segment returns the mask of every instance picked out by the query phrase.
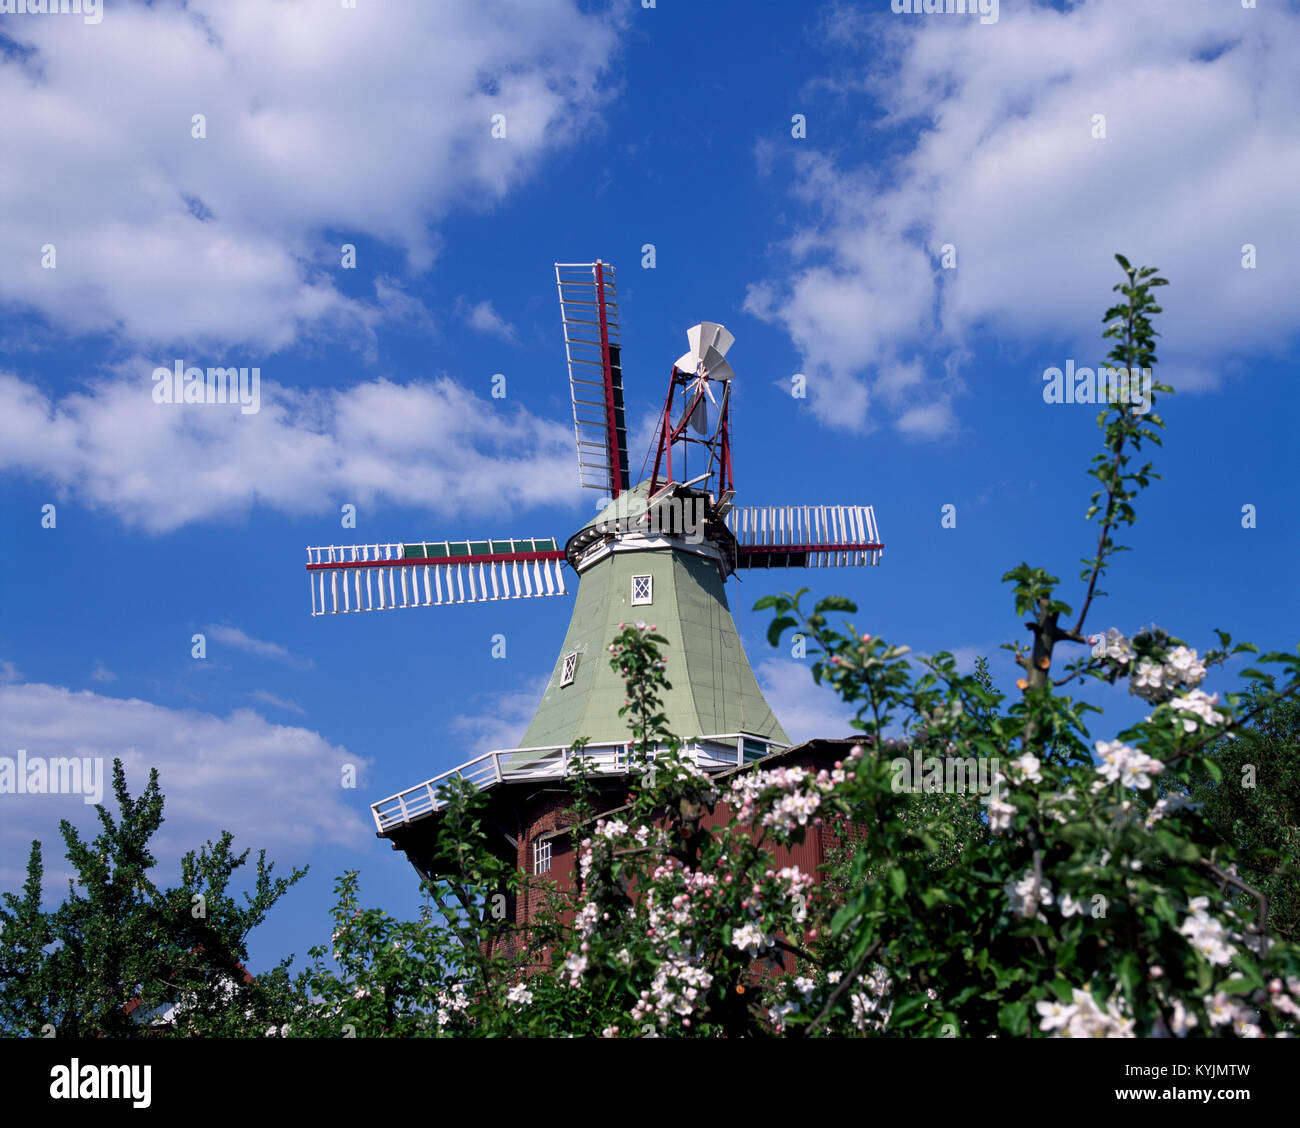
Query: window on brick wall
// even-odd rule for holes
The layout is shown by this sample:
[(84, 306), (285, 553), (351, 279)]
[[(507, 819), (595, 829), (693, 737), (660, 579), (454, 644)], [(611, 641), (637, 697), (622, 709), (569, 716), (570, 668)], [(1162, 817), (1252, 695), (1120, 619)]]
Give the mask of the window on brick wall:
[(653, 584), (651, 575), (638, 575), (631, 578), (631, 604), (636, 605), (647, 605), (652, 603)]
[(551, 871), (552, 845), (550, 838), (543, 840), (538, 840), (533, 843), (533, 871), (535, 875)]

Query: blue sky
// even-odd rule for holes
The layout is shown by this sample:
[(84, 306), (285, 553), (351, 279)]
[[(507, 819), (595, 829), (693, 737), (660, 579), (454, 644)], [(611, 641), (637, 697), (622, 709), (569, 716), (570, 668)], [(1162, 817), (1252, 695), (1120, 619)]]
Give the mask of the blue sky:
[[(1294, 351), (1300, 331), (1296, 5), (1177, 2), (1001, 3), (997, 20), (891, 13), (888, 1), (848, 4), (511, 0), (453, 5), (224, 2), (109, 4), (94, 26), (75, 16), (0, 15), (0, 262), (0, 754), (122, 756), (135, 792), (157, 765), (169, 806), (157, 853), (168, 876), (179, 853), (226, 828), (283, 864), (313, 867), (252, 942), (254, 969), (324, 939), (334, 875), (358, 867), (366, 899), (405, 914), (417, 906), (412, 870), (372, 834), (368, 803), (519, 737), (562, 642), (571, 604), (553, 598), (312, 620), (303, 568), (308, 543), (568, 535), (594, 512), (595, 494), (579, 490), (552, 262), (604, 259), (617, 265), (635, 469), (689, 324), (719, 320), (736, 334), (734, 424), (738, 504), (874, 504), (886, 551), (879, 569), (747, 576), (729, 588), (743, 638), (773, 707), (796, 738), (845, 734), (846, 711), (813, 687), (804, 664), (767, 647), (757, 597), (807, 584), (857, 600), (859, 629), (925, 650), (991, 655), (1003, 689), (1015, 678), (998, 645), (1024, 635), (999, 576), (1023, 559), (1055, 570), (1076, 606), (1078, 559), (1092, 550), (1085, 466), (1099, 439), (1090, 407), (1043, 402), (1044, 368), (1097, 363), (1117, 250), (1164, 273), (1160, 378), (1181, 390), (1159, 409), (1170, 426), (1154, 484), (1090, 628), (1157, 623), (1205, 651), (1217, 626), (1274, 649), (1296, 644)], [(63, 886), (58, 819), (91, 828), (93, 812), (76, 797), (0, 796), (0, 888), (17, 889), (31, 838), (45, 840), (52, 895)], [(175, 362), (260, 368), (260, 411), (154, 404), (150, 373)], [(1101, 740), (1143, 712), (1121, 689), (1099, 692)], [(344, 763), (360, 768), (355, 791), (338, 786)], [(357, 530), (340, 528), (342, 505), (357, 505)], [(342, 244), (357, 246), (357, 269), (340, 268)], [(505, 400), (490, 398), (492, 374), (507, 376)], [(191, 658), (193, 634), (206, 634), (207, 658)], [(506, 635), (506, 659), (491, 658), (492, 635)], [(807, 398), (791, 397), (793, 374), (807, 376)]]

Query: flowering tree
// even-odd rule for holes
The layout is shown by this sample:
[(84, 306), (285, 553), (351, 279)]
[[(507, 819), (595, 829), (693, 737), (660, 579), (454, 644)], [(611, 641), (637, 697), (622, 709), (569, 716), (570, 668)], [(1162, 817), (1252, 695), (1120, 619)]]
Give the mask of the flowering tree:
[[(1300, 659), (1279, 652), (1260, 659), (1282, 667), (1280, 679), (1253, 668), (1242, 675), (1273, 686), (1252, 709), (1234, 717), (1239, 696), (1208, 695), (1200, 686), (1232, 654), (1256, 650), (1223, 634), (1205, 656), (1159, 629), (1084, 634), (1100, 581), (1120, 548), (1113, 535), (1136, 520), (1135, 498), (1156, 476), (1150, 464), (1132, 465), (1145, 442), (1159, 442), (1160, 417), (1134, 415), (1118, 403), (1099, 414), (1104, 446), (1090, 472), (1100, 483), (1086, 517), (1101, 520), (1096, 549), (1080, 576), (1085, 588), (1079, 615), (1057, 597), (1058, 579), (1025, 563), (1006, 573), (1032, 644), (1014, 645), (1021, 696), (1003, 715), (989, 715), (990, 690), (959, 674), (947, 653), (920, 661), (920, 678), (902, 648), (826, 624), (826, 611), (849, 609), (842, 600), (824, 600), (805, 616), (798, 595), (761, 601), (777, 611), (771, 637), (799, 624), (819, 647), (814, 676), (860, 707), (859, 724), (869, 750), (846, 791), (874, 812), (877, 822), (852, 863), (857, 871), (888, 866), (889, 882), (862, 884), (837, 912), (831, 933), (845, 940), (857, 983), (869, 959), (878, 978), (862, 995), (864, 1012), (886, 986), (891, 1032), (1085, 1036), (1287, 1032), (1300, 1012), (1297, 949), (1270, 936), (1267, 897), (1240, 877), (1232, 848), (1204, 824), (1188, 795), (1189, 780), (1203, 770), (1229, 788), (1205, 749), (1273, 702), (1295, 692)], [(901, 839), (884, 746), (885, 730), (898, 719), (925, 751), (996, 759), (999, 785), (988, 798), (988, 837), (973, 846), (962, 865), (935, 875)], [(1108, 359), (1131, 373), (1155, 365), (1152, 288), (1165, 281), (1117, 256), (1125, 275), (1121, 301), (1106, 312), (1106, 336), (1117, 341)], [(1096, 708), (1055, 691), (1086, 678), (1120, 681), (1154, 707), (1145, 721), (1091, 746), (1085, 715)], [(1087, 647), (1082, 656), (1055, 671), (1058, 645)], [(1253, 911), (1244, 912), (1239, 894), (1247, 894)]]
[[(819, 773), (788, 766), (709, 777), (684, 756), (662, 713), (665, 641), (650, 623), (624, 624), (610, 647), (612, 665), (626, 679), (636, 770), (626, 806), (592, 818), (590, 768), (576, 749), (573, 780), (579, 865), (575, 890), (555, 894), (551, 912), (501, 950), (502, 925), (485, 910), (496, 889), (520, 878), (492, 860), (475, 817), (483, 797), (454, 788), (439, 831), (443, 925), (431, 917), (413, 930), (355, 908), (353, 886), (345, 883), (335, 939), (342, 977), (319, 967), (311, 984), (318, 1017), (334, 1030), (342, 1016), (362, 1015), (368, 1032), (638, 1036), (752, 1035), (1097, 1036), (1288, 1035), (1300, 1016), (1300, 949), (1271, 929), (1269, 895), (1242, 877), (1241, 848), (1202, 816), (1194, 788), (1223, 796), (1246, 781), (1224, 775), (1221, 745), (1251, 720), (1296, 693), (1300, 657), (1271, 652), (1240, 676), (1257, 687), (1251, 699), (1202, 688), (1232, 655), (1257, 650), (1222, 633), (1205, 653), (1156, 627), (1085, 633), (1122, 529), (1136, 521), (1135, 501), (1157, 474), (1138, 458), (1165, 425), (1157, 414), (1134, 414), (1120, 401), (1099, 413), (1103, 446), (1089, 471), (1098, 483), (1086, 519), (1098, 521), (1096, 548), (1084, 562), (1079, 613), (1058, 597), (1059, 579), (1025, 562), (1005, 574), (1029, 642), (1009, 644), (1022, 673), (1010, 703), (994, 688), (985, 666), (962, 676), (949, 652), (922, 657), (828, 617), (857, 611), (845, 598), (827, 597), (805, 610), (804, 592), (761, 599), (755, 607), (774, 611), (770, 641), (797, 627), (809, 641), (813, 677), (856, 708), (861, 741), (844, 759)], [(1165, 280), (1116, 256), (1125, 274), (1103, 336), (1116, 342), (1108, 358), (1131, 379), (1155, 364), (1152, 291)], [(1152, 709), (1142, 722), (1095, 740), (1086, 721), (1098, 708), (1061, 691), (1088, 679), (1126, 685)], [(835, 855), (822, 880), (776, 860), (774, 849), (799, 842), (819, 820), (858, 831)], [(982, 800), (948, 788), (948, 767), (978, 767), (990, 784)], [(1270, 877), (1289, 880), (1295, 863), (1273, 852)], [(721, 801), (731, 813), (720, 827), (704, 821)]]

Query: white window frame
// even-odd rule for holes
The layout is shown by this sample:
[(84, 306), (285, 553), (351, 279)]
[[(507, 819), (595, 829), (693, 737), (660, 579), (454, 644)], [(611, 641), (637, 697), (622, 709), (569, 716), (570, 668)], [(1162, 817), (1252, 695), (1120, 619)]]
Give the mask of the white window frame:
[(579, 655), (576, 651), (563, 656), (561, 669), (560, 686), (563, 687), (572, 684), (575, 678)]
[[(634, 575), (631, 579), (631, 605), (649, 605), (653, 603), (653, 575)], [(645, 598), (638, 598), (637, 591), (638, 581), (645, 581), (646, 593)]]
[(552, 863), (552, 839), (548, 838), (538, 839), (533, 842), (533, 874), (540, 874), (550, 872)]

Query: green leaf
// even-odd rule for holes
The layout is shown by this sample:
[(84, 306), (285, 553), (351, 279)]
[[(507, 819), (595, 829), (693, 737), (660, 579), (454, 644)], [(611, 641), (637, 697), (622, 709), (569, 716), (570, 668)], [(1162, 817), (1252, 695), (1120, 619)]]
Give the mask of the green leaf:
[(797, 625), (797, 620), (787, 616), (781, 616), (774, 620), (768, 627), (767, 636), (769, 643), (774, 647), (779, 646), (781, 637), (784, 631)]
[(1029, 1010), (1028, 1001), (1019, 1000), (1014, 1002), (1003, 1004), (999, 1010), (999, 1024), (1001, 1028), (1013, 1037), (1022, 1037), (1028, 1033), (1029, 1023)]
[(827, 596), (816, 603), (814, 610), (820, 614), (831, 611), (839, 611), (849, 613), (856, 613), (858, 609), (857, 605), (847, 598), (839, 596)]

